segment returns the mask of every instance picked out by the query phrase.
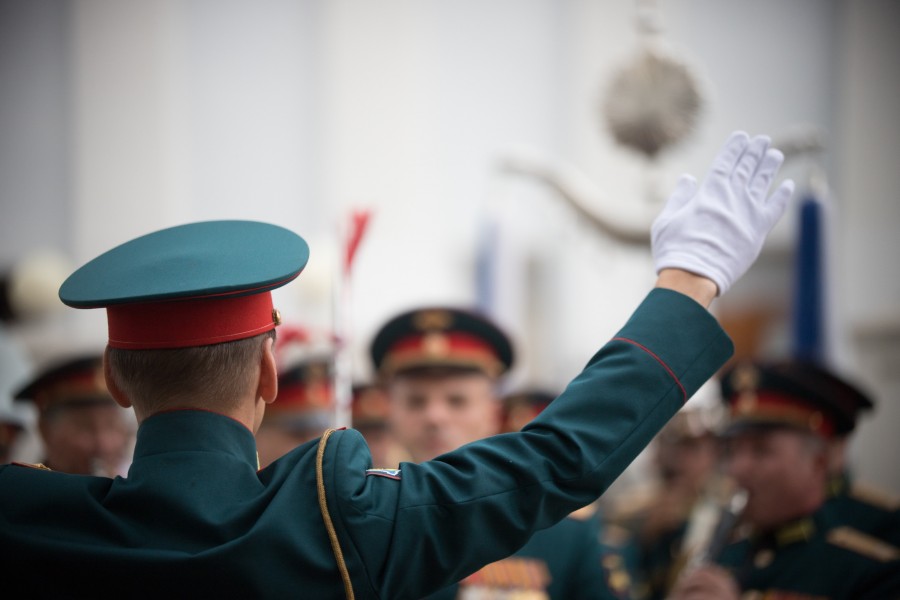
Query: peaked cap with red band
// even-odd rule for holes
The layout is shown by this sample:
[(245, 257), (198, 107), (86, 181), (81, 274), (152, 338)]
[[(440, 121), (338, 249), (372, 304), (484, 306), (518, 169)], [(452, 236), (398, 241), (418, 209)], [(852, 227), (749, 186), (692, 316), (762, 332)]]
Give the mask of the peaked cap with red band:
[(280, 412), (301, 412), (309, 410), (317, 410), (332, 411), (334, 403), (333, 380), (333, 359), (329, 357), (314, 357), (295, 363), (289, 368), (279, 372), (279, 384), (277, 400), (266, 409), (266, 414)]
[(788, 426), (810, 431), (827, 438), (845, 435), (853, 430), (861, 412), (873, 409), (872, 400), (859, 388), (823, 367), (810, 362), (796, 361), (785, 361), (771, 364), (753, 363), (738, 364), (724, 374), (721, 383), (723, 401), (728, 405), (730, 416), (726, 434), (752, 427)]
[(37, 375), (14, 394), (14, 399), (33, 402), (42, 413), (61, 406), (84, 406), (100, 404), (115, 405), (115, 402), (107, 390), (102, 367), (102, 355), (93, 354), (71, 357), (58, 361), (40, 371)]
[(295, 279), (305, 266), (309, 256), (308, 246), (300, 236), (279, 226), (253, 221), (209, 221), (178, 226), (151, 233), (125, 243), (103, 254), (81, 267), (62, 284), (58, 295), (64, 303), (75, 308), (107, 308), (110, 347), (125, 349), (160, 349), (210, 345), (247, 338), (272, 330), (281, 321), (278, 312), (273, 308), (270, 291)]
[(478, 370), (492, 377), (498, 377), (511, 367), (513, 359), (512, 345), (505, 333), (487, 319), (473, 312), (448, 307), (429, 307), (406, 312), (393, 318), (378, 331), (372, 343), (370, 351), (374, 366), (382, 377), (389, 377), (402, 372), (421, 368), (444, 367)]

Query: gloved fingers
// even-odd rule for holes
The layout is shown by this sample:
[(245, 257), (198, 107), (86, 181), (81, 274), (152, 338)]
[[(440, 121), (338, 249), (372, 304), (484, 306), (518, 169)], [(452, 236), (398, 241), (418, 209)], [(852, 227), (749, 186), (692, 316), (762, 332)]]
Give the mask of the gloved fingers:
[(740, 158), (732, 176), (733, 183), (741, 189), (745, 188), (757, 171), (770, 144), (771, 140), (768, 136), (760, 135), (754, 137), (749, 143), (745, 151)]
[(693, 196), (695, 195), (698, 183), (696, 178), (688, 173), (684, 173), (680, 177), (661, 214), (669, 216), (675, 213), (688, 203)]
[(766, 220), (766, 224), (770, 230), (779, 219), (785, 211), (788, 203), (793, 194), (795, 185), (793, 181), (789, 179), (782, 182), (769, 198), (764, 208), (764, 216)]
[(694, 197), (697, 186), (697, 180), (691, 175), (687, 174), (683, 174), (679, 179), (673, 192), (669, 197), (665, 205), (662, 210), (653, 222), (651, 228), (651, 239), (654, 240), (667, 225), (675, 219), (675, 215)]
[(750, 183), (749, 189), (751, 197), (756, 198), (765, 198), (766, 193), (774, 177), (784, 160), (784, 156), (782, 152), (774, 148), (770, 148), (766, 152), (759, 166)]
[(719, 175), (729, 176), (733, 171), (738, 160), (744, 152), (749, 142), (749, 136), (746, 132), (740, 131), (735, 131), (729, 137), (715, 158), (712, 167), (712, 172)]

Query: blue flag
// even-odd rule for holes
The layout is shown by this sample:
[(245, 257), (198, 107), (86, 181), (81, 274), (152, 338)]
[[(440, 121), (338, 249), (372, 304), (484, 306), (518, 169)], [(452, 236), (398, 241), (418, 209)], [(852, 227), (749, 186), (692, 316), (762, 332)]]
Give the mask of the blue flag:
[(825, 270), (823, 255), (823, 206), (819, 199), (809, 193), (801, 203), (795, 269), (795, 283), (793, 313), (793, 352), (795, 358), (811, 361), (821, 364), (827, 359), (826, 346), (828, 341), (825, 330), (824, 276)]

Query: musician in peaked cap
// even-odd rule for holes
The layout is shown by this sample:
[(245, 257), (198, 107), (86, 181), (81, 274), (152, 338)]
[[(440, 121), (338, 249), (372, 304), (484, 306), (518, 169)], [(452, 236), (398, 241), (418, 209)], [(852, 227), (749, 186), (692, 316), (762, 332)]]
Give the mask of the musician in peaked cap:
[(741, 363), (723, 375), (722, 393), (731, 415), (725, 434), (728, 446), (728, 472), (748, 495), (741, 517), (743, 522), (735, 541), (726, 547), (717, 561), (725, 568), (706, 567), (689, 574), (677, 585), (672, 598), (737, 598), (739, 593), (754, 592), (766, 597), (839, 598), (891, 598), (900, 596), (900, 549), (854, 526), (845, 513), (828, 501), (829, 441), (852, 430), (855, 408), (861, 401), (858, 390), (813, 364), (790, 361), (766, 364)]
[(14, 399), (21, 401), (29, 401), (37, 408), (38, 428), (44, 448), (42, 465), (54, 470), (72, 474), (113, 476), (120, 473), (126, 460), (132, 433), (131, 418), (116, 403), (107, 389), (103, 373), (101, 354), (87, 354), (60, 359), (46, 367), (14, 394)]
[[(498, 394), (501, 378), (513, 366), (513, 346), (507, 335), (489, 319), (475, 312), (454, 307), (430, 306), (405, 312), (388, 321), (376, 334), (371, 346), (373, 364), (386, 388), (389, 400), (389, 420), (394, 438), (410, 453), (412, 460), (420, 463), (434, 459), (464, 445), (499, 433), (503, 426), (503, 400)], [(553, 526), (538, 532), (515, 554), (486, 566), (456, 584), (428, 596), (429, 600), (508, 595), (526, 595), (530, 598), (610, 598), (596, 522), (568, 517)], [(482, 543), (480, 537), (469, 541), (472, 546)]]
[(859, 530), (882, 539), (900, 548), (900, 497), (870, 484), (854, 480), (849, 462), (848, 450), (857, 425), (864, 414), (872, 412), (875, 408), (874, 400), (856, 384), (819, 365), (808, 363), (800, 363), (802, 380), (812, 389), (831, 398), (842, 414), (842, 425), (829, 440), (829, 461), (828, 504), (842, 522), (846, 522)]
[[(466, 443), (497, 433), (501, 408), (495, 389), (499, 378), (510, 368), (513, 358), (512, 346), (506, 335), (488, 319), (474, 312), (451, 307), (427, 307), (406, 312), (396, 316), (381, 327), (373, 339), (370, 352), (375, 370), (386, 387), (389, 400), (389, 420), (393, 435), (415, 460), (421, 462), (450, 451)], [(432, 400), (432, 396), (446, 398), (446, 411), (439, 412), (442, 403)]]
[(702, 390), (663, 428), (653, 441), (653, 480), (649, 486), (644, 485), (619, 500), (611, 518), (632, 532), (637, 556), (635, 598), (656, 600), (666, 598), (680, 572), (688, 561), (709, 514), (724, 500), (731, 487), (718, 470), (719, 446), (718, 434), (722, 412), (716, 392), (704, 396)]
[(6, 592), (31, 597), (96, 597), (100, 581), (104, 595), (132, 597), (192, 597), (198, 593), (230, 597), (417, 598), (439, 589), (516, 550), (537, 531), (548, 527), (601, 494), (697, 388), (723, 365), (733, 350), (729, 339), (706, 308), (751, 265), (791, 194), (791, 183), (782, 183), (770, 196), (768, 188), (783, 159), (764, 137), (737, 132), (728, 139), (702, 183), (685, 176), (653, 227), (656, 285), (614, 339), (601, 348), (571, 385), (523, 431), (481, 440), (421, 464), (405, 463), (396, 471), (374, 470), (363, 438), (356, 430), (330, 430), (259, 471), (253, 434), (278, 391), (272, 336), (280, 315), (273, 307), (270, 291), (295, 279), (308, 259), (308, 248), (300, 236), (275, 225), (243, 221), (212, 221), (169, 228), (132, 240), (94, 259), (73, 273), (60, 288), (60, 299), (74, 308), (105, 307), (109, 331), (104, 370), (109, 390), (120, 405), (133, 407), (139, 423), (133, 461), (126, 478), (75, 476), (17, 465), (0, 466), (0, 563)]
[[(827, 406), (835, 422), (833, 434), (827, 436), (829, 477), (827, 491), (829, 508), (836, 514), (840, 521), (851, 525), (856, 529), (884, 540), (895, 546), (900, 546), (900, 499), (893, 495), (874, 486), (853, 481), (848, 458), (848, 448), (857, 425), (862, 416), (874, 410), (874, 401), (858, 384), (817, 363), (806, 361), (794, 361), (779, 365), (778, 382), (774, 384), (789, 389), (790, 393), (819, 405)], [(738, 377), (734, 383), (744, 384)]]

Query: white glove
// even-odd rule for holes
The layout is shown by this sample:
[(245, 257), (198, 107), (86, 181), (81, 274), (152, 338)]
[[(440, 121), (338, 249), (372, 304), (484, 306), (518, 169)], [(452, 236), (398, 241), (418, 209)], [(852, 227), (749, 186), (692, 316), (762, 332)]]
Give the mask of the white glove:
[(682, 175), (673, 193), (651, 227), (652, 252), (657, 273), (666, 268), (679, 268), (708, 278), (717, 284), (720, 296), (747, 271), (758, 256), (767, 235), (783, 213), (794, 189), (793, 181), (784, 181), (770, 197), (767, 191), (785, 157), (776, 149), (769, 149), (770, 138), (756, 135), (751, 141), (746, 133), (738, 131), (731, 135), (715, 159), (705, 179), (699, 187), (695, 178), (688, 174)]

